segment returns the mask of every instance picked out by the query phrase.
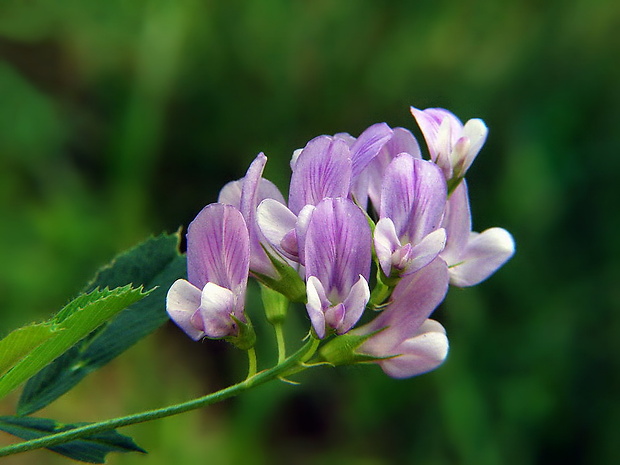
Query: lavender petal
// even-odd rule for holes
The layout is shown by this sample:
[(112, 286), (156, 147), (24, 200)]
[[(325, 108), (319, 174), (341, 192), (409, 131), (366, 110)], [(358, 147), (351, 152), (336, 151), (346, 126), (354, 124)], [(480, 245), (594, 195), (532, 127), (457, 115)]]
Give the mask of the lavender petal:
[(312, 214), (308, 225), (305, 242), (305, 263), (307, 276), (316, 276), (327, 290), (328, 294), (335, 292), (339, 301), (344, 300), (360, 274), (368, 279), (370, 271), (371, 255), (371, 232), (366, 217), (359, 207), (349, 200), (341, 198), (332, 199), (328, 198), (320, 202)]
[(208, 281), (235, 291), (239, 289), (245, 289), (247, 283), (249, 264), (249, 236), (248, 229), (241, 213), (234, 206), (219, 204), (210, 204), (203, 209), (189, 226), (187, 236), (188, 243), (187, 256), (189, 282), (201, 290)]
[(297, 215), (305, 205), (316, 205), (325, 197), (346, 197), (349, 192), (351, 181), (351, 160), (349, 148), (344, 141), (326, 136), (320, 136), (309, 142), (296, 160), (295, 169), (292, 174), (289, 192), (289, 209)]
[(496, 271), (514, 254), (515, 248), (515, 244), (511, 235), (504, 228), (489, 228), (481, 233), (471, 233), (469, 242), (459, 257), (459, 262), (450, 268), (450, 278), (451, 284), (460, 287), (464, 287), (476, 285), (486, 279)]

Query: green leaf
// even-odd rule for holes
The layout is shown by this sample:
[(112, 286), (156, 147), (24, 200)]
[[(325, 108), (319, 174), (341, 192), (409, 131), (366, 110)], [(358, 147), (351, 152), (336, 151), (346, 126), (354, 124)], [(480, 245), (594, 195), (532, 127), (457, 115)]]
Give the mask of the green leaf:
[(53, 336), (59, 329), (48, 323), (34, 324), (14, 330), (0, 341), (0, 376), (12, 368), (16, 363), (41, 344)]
[(109, 265), (102, 269), (86, 289), (98, 287), (114, 287), (131, 282), (135, 285), (142, 285), (148, 289), (158, 285), (147, 297), (121, 312), (118, 316), (72, 348), (35, 376), (26, 384), (18, 405), (18, 413), (25, 416), (42, 408), (72, 388), (88, 374), (104, 365), (166, 322), (168, 318), (165, 308), (165, 297), (169, 288), (175, 280), (186, 276), (186, 260), (178, 251), (179, 233), (171, 235), (165, 234), (149, 239), (136, 247), (120, 255)]
[(22, 358), (7, 372), (0, 379), (0, 399), (54, 360), (103, 323), (128, 306), (145, 296), (141, 289), (135, 289), (130, 286), (110, 290), (94, 291), (88, 294), (81, 295), (72, 301), (64, 308), (49, 322), (54, 330), (53, 336), (44, 341)]
[[(138, 452), (147, 453), (129, 437), (112, 430), (95, 434), (59, 445), (48, 447), (53, 451), (70, 458), (90, 463), (104, 463), (106, 455), (111, 452)], [(27, 417), (2, 416), (0, 420), (0, 430), (4, 431), (26, 440), (36, 439), (80, 427), (87, 423), (79, 423), (64, 425), (50, 419)]]

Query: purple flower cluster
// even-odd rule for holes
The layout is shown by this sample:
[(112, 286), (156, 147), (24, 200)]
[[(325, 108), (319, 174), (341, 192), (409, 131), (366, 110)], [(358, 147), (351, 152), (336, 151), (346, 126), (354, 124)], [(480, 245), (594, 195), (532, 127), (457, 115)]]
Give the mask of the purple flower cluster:
[[(188, 227), (188, 281), (178, 280), (168, 292), (167, 310), (174, 322), (195, 340), (205, 337), (234, 339), (249, 321), (243, 309), (248, 276), (252, 276), (294, 301), (304, 301), (315, 338), (330, 340), (326, 346), (346, 338), (354, 342), (341, 345), (354, 352), (350, 357), (330, 356), (333, 350), (322, 351), (326, 360), (335, 364), (342, 360), (377, 362), (390, 377), (404, 378), (432, 370), (444, 361), (449, 348), (444, 328), (429, 316), (445, 297), (449, 284), (461, 287), (476, 285), (491, 275), (514, 254), (514, 241), (506, 229), (492, 228), (481, 233), (473, 232), (465, 174), (486, 140), (487, 128), (479, 118), (463, 123), (446, 109), (411, 109), (427, 143), (430, 160), (423, 160), (418, 142), (410, 131), (380, 123), (367, 128), (358, 138), (343, 133), (313, 138), (304, 148), (293, 152), (288, 203), (273, 183), (261, 177), (267, 158), (260, 153), (250, 166), (244, 178), (224, 185), (217, 203), (206, 206)], [(356, 327), (365, 311), (376, 316), (363, 326)], [(371, 269), (376, 271), (372, 293), (370, 287)]]

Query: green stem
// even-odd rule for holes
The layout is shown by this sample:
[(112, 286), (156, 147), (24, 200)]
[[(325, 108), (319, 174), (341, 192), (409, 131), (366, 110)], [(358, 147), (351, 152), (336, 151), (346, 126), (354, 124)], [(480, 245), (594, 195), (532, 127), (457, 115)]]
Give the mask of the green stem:
[(247, 352), (248, 354), (248, 374), (247, 379), (249, 379), (256, 375), (257, 369), (257, 361), (256, 352), (254, 347), (250, 348)]
[(242, 382), (205, 396), (182, 403), (91, 424), (60, 433), (50, 435), (45, 437), (27, 441), (5, 447), (0, 449), (0, 457), (65, 443), (84, 437), (126, 426), (171, 416), (207, 406), (237, 395), (246, 390), (277, 378), (286, 372), (296, 368), (306, 369), (303, 365), (316, 351), (319, 341), (315, 339), (311, 339), (300, 349), (294, 354), (269, 370), (262, 371), (248, 378)]
[(377, 281), (377, 283), (373, 290), (372, 290), (370, 298), (369, 303), (373, 308), (379, 307), (390, 295), (391, 289), (380, 281)]
[(278, 354), (278, 364), (281, 364), (285, 360), (286, 356), (286, 348), (283, 329), (283, 324), (274, 324), (274, 328), (276, 335)]
[(379, 266), (377, 272), (377, 278), (375, 286), (371, 293), (369, 304), (374, 310), (380, 310), (391, 296), (393, 290), (399, 281), (400, 277), (387, 277)]

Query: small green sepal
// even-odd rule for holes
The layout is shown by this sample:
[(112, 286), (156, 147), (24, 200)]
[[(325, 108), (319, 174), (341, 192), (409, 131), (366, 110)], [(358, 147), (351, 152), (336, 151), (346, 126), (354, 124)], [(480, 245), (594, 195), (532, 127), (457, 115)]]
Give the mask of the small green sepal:
[(358, 363), (368, 363), (392, 357), (377, 357), (357, 352), (357, 350), (365, 341), (384, 330), (383, 329), (364, 335), (357, 335), (349, 333), (336, 337), (323, 346), (319, 351), (320, 359), (335, 366), (340, 365), (348, 365)]
[(448, 193), (448, 197), (452, 194), (455, 189), (456, 189), (463, 179), (463, 176), (457, 176), (450, 179), (447, 183)]
[(400, 280), (400, 277), (387, 277), (383, 272), (380, 266), (377, 266), (377, 280), (375, 286), (372, 291), (368, 306), (375, 311), (381, 311), (389, 302), (393, 290)]
[(247, 323), (240, 320), (233, 315), (231, 317), (237, 326), (238, 330), (238, 334), (235, 336), (230, 336), (225, 338), (226, 341), (231, 343), (241, 350), (248, 350), (254, 347), (256, 340), (256, 335), (251, 323), (246, 314)]

